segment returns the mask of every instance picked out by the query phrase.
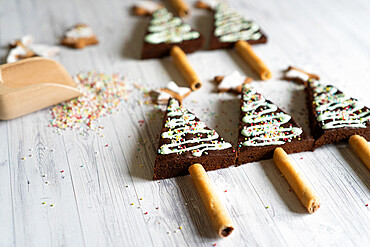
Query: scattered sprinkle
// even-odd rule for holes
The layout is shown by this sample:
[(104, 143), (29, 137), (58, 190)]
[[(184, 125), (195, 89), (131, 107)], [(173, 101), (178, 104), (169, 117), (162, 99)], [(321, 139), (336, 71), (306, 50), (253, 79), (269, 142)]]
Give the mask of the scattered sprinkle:
[(145, 212), (145, 215), (149, 214), (147, 213), (149, 212)]
[(134, 203), (131, 203), (131, 205), (134, 205)]
[(268, 206), (264, 207), (267, 209), (270, 207)]
[(223, 191), (226, 192), (227, 192), (227, 190)]
[(42, 204), (46, 204), (46, 202), (42, 202)]
[(156, 207), (157, 211), (159, 208), (160, 207)]
[(78, 74), (75, 78), (77, 84), (77, 88), (82, 94), (80, 97), (67, 101), (55, 106), (51, 110), (52, 119), (49, 126), (61, 129), (74, 128), (78, 129), (84, 127), (88, 129), (97, 129), (94, 125), (95, 121), (100, 118), (116, 112), (120, 102), (127, 99), (127, 89), (125, 80), (121, 75), (117, 74), (107, 75), (109, 74), (98, 73), (94, 71), (87, 72)]
[(182, 226), (179, 226), (179, 229), (182, 229)]
[(55, 206), (53, 205), (55, 204), (50, 204), (51, 207)]
[(65, 172), (63, 171), (65, 170), (61, 170), (61, 173)]
[(140, 198), (140, 200), (143, 200), (143, 198)]

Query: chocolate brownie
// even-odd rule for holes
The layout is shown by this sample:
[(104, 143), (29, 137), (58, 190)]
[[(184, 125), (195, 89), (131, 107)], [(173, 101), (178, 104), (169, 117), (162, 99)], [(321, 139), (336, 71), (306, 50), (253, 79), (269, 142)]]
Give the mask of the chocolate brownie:
[(321, 84), (320, 80), (310, 79), (307, 84), (306, 88), (307, 102), (308, 107), (311, 132), (315, 140), (315, 147), (319, 147), (326, 144), (335, 143), (343, 140), (347, 140), (350, 136), (357, 134), (362, 136), (369, 141), (370, 139), (370, 110), (358, 101), (356, 99), (348, 97), (335, 87), (330, 85)]
[(266, 35), (262, 32), (259, 26), (255, 22), (245, 19), (242, 15), (235, 11), (231, 9), (227, 3), (219, 3), (214, 10), (214, 27), (212, 33), (210, 48), (211, 50), (218, 49), (232, 48), (237, 41), (242, 40), (246, 41), (250, 44), (266, 43), (267, 39)]
[(202, 122), (184, 107), (180, 105), (178, 101), (174, 99), (170, 99), (164, 119), (161, 136), (159, 142), (159, 147), (154, 166), (154, 180), (169, 178), (188, 174), (188, 169), (192, 164), (199, 163), (208, 171), (231, 166), (235, 164), (236, 157), (236, 153), (231, 144), (223, 140), (216, 131), (209, 128)]
[(280, 147), (284, 149), (288, 153), (293, 153), (313, 150), (314, 140), (312, 137), (307, 135), (293, 118), (275, 105), (270, 101), (266, 99), (252, 88), (244, 84), (242, 92), (241, 106), (239, 126), (238, 149), (238, 159), (237, 164), (242, 164), (272, 158), (275, 148)]
[(170, 49), (174, 46), (178, 46), (186, 53), (191, 53), (203, 47), (204, 39), (199, 32), (195, 30), (189, 25), (184, 23), (179, 17), (174, 17), (166, 8), (161, 8), (154, 12), (146, 33), (142, 50), (142, 59), (157, 58), (170, 55)]

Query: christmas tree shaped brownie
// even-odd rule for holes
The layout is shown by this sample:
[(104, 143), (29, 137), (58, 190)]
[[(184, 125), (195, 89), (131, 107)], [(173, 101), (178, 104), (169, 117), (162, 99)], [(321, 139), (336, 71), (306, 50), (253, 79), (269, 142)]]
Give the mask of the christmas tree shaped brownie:
[(351, 136), (356, 134), (362, 136), (369, 141), (370, 139), (370, 110), (357, 100), (347, 96), (335, 87), (323, 84), (318, 80), (314, 79), (309, 79), (306, 86), (307, 102), (309, 112), (311, 132), (315, 139), (315, 147), (319, 147), (325, 144), (335, 143), (347, 139)]
[(163, 121), (162, 131), (159, 142), (159, 147), (154, 166), (154, 179), (164, 179), (188, 174), (188, 168), (195, 163), (200, 163), (207, 171), (221, 168), (225, 168), (235, 164), (236, 156), (235, 151), (230, 143), (223, 140), (216, 131), (209, 128), (194, 115), (184, 107), (179, 105), (178, 101), (174, 99), (170, 99), (167, 107), (167, 111)]
[(307, 135), (292, 117), (280, 109), (270, 101), (266, 99), (252, 88), (244, 84), (242, 92), (241, 107), (239, 126), (238, 149), (238, 164), (242, 164), (272, 158), (275, 148), (280, 147), (284, 149), (288, 153), (293, 153), (313, 150), (313, 146), (314, 142), (313, 138)]
[(157, 58), (169, 55), (170, 50), (174, 45), (178, 46), (186, 53), (191, 53), (201, 48), (204, 42), (203, 38), (198, 31), (194, 30), (189, 24), (185, 24), (179, 17), (174, 17), (165, 7), (157, 10), (153, 12), (152, 18), (148, 27), (147, 32), (144, 38), (144, 43), (142, 51), (142, 59)]
[(236, 42), (240, 40), (244, 40), (251, 44), (266, 43), (267, 39), (260, 29), (259, 25), (252, 21), (248, 20), (240, 14), (229, 7), (228, 3), (219, 3), (214, 10), (214, 28), (211, 40), (210, 49), (220, 49), (229, 48), (233, 47)]

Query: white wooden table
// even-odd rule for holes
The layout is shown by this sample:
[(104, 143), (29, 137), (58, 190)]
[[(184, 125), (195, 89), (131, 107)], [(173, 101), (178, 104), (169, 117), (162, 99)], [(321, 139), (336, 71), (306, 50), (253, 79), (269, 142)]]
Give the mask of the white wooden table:
[[(142, 61), (138, 60), (148, 19), (130, 16), (129, 10), (133, 2), (116, 0), (72, 1), (24, 0), (0, 2), (0, 27), (1, 57), (5, 57), (9, 41), (31, 33), (39, 43), (57, 44), (65, 29), (80, 21), (90, 24), (98, 34), (100, 45), (79, 51), (63, 48), (58, 59), (72, 75), (82, 70), (96, 70), (102, 72), (118, 72), (127, 76), (131, 92), (127, 103), (123, 102), (119, 113), (102, 119), (104, 138), (92, 131), (83, 137), (78, 130), (67, 130), (58, 135), (53, 128), (47, 127), (50, 117), (48, 108), (10, 121), (0, 121), (0, 246), (213, 246), (347, 246), (370, 246), (370, 240), (370, 197), (370, 173), (347, 144), (328, 145), (311, 152), (290, 155), (321, 197), (322, 206), (317, 213), (309, 216), (272, 161), (268, 160), (211, 172), (209, 175), (219, 190), (235, 224), (235, 231), (229, 238), (222, 240), (217, 237), (193, 184), (189, 176), (159, 181), (152, 180), (154, 162), (163, 114), (154, 113), (154, 106), (137, 103), (144, 97), (133, 85), (133, 81), (150, 89), (164, 86), (170, 79), (186, 85), (169, 58)], [(369, 25), (370, 2), (365, 0), (340, 1), (334, 0), (320, 1), (233, 0), (230, 4), (258, 22), (269, 37), (268, 45), (255, 46), (255, 51), (274, 73), (273, 79), (266, 82), (255, 82), (254, 86), (263, 94), (294, 116), (307, 129), (307, 114), (302, 88), (290, 82), (280, 80), (281, 71), (289, 65), (309, 67), (326, 81), (341, 88), (347, 93), (364, 101), (369, 107), (370, 77), (370, 42)], [(215, 93), (215, 86), (208, 81), (216, 75), (222, 75), (237, 70), (250, 76), (256, 77), (233, 50), (208, 51), (204, 50), (187, 56), (204, 83), (204, 87), (187, 98), (184, 104), (210, 126), (215, 128), (226, 139), (236, 144), (239, 107), (237, 96)], [(212, 24), (211, 14), (205, 10), (191, 9), (191, 16), (184, 19), (209, 38)], [(140, 120), (146, 120), (142, 127), (138, 124)]]

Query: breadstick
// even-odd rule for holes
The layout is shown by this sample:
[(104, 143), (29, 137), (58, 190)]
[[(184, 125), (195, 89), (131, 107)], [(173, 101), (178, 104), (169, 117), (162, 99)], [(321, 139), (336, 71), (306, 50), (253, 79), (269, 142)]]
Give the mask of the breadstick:
[(216, 230), (221, 237), (226, 237), (230, 235), (234, 229), (230, 217), (226, 208), (219, 197), (215, 188), (211, 182), (206, 172), (201, 164), (195, 164), (189, 167), (189, 172), (206, 208), (207, 212), (211, 219), (213, 225)]
[(320, 206), (320, 200), (318, 196), (312, 187), (308, 183), (297, 169), (292, 161), (286, 153), (282, 148), (276, 148), (273, 157), (273, 161), (290, 185), (300, 200), (304, 207), (306, 207), (309, 213), (313, 213), (317, 211)]
[(177, 14), (181, 17), (188, 15), (189, 9), (186, 3), (182, 0), (169, 0), (170, 3), (174, 9)]
[(201, 88), (202, 84), (199, 79), (195, 72), (192, 68), (188, 61), (184, 52), (180, 47), (176, 46), (175, 46), (171, 48), (170, 54), (173, 59), (176, 66), (188, 83), (191, 89), (194, 91), (200, 88)]
[(239, 54), (253, 69), (260, 77), (262, 80), (266, 80), (271, 78), (272, 74), (271, 72), (258, 56), (253, 52), (251, 45), (250, 46), (247, 42), (240, 40), (238, 41), (237, 41), (235, 45), (236, 49)]
[(357, 135), (350, 136), (349, 143), (355, 152), (360, 158), (367, 167), (369, 170), (370, 168), (370, 146), (367, 141), (366, 139), (361, 136)]

